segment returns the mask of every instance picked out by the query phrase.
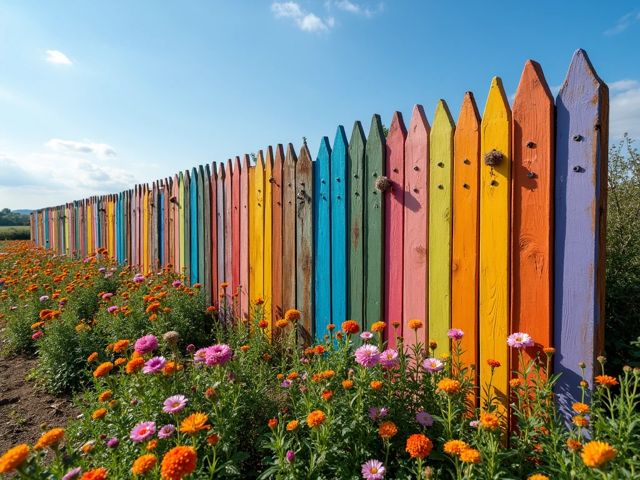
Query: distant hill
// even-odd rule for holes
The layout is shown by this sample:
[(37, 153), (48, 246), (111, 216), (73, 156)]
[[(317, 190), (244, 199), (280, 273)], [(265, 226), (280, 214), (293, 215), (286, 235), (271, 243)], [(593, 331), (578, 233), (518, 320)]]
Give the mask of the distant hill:
[(33, 210), (27, 209), (18, 209), (14, 210), (11, 210), (16, 213), (29, 215)]
[(0, 226), (25, 226), (30, 224), (30, 218), (28, 214), (23, 213), (25, 210), (12, 211), (7, 208), (0, 210)]

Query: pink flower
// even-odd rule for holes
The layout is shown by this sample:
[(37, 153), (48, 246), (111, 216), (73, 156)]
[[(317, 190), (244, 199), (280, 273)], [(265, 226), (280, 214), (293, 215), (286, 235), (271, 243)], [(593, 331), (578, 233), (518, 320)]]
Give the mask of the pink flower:
[(364, 463), (361, 470), (362, 478), (366, 480), (383, 480), (386, 470), (382, 462), (372, 459)]
[(521, 332), (510, 334), (507, 340), (508, 346), (517, 349), (526, 348), (534, 346), (534, 342), (532, 338), (529, 334)]
[(430, 427), (432, 426), (434, 421), (432, 416), (428, 413), (424, 411), (420, 410), (416, 414), (415, 418), (417, 423), (418, 423), (424, 427)]
[(182, 282), (179, 280), (175, 280), (172, 282), (172, 286), (175, 288), (176, 288), (182, 285)]
[(376, 421), (383, 418), (387, 416), (388, 412), (388, 408), (386, 407), (370, 407), (368, 411), (369, 418), (374, 421)]
[(451, 339), (455, 340), (459, 340), (464, 336), (464, 332), (461, 329), (453, 328), (448, 331), (448, 337)]
[(158, 348), (158, 341), (155, 335), (146, 335), (136, 340), (134, 347), (135, 351), (141, 354), (145, 354), (153, 351)]
[(179, 412), (184, 409), (184, 408), (189, 400), (183, 395), (176, 395), (169, 397), (164, 401), (163, 406), (163, 410), (165, 413), (174, 414)]
[(398, 355), (397, 351), (393, 349), (387, 349), (380, 354), (379, 363), (385, 368), (393, 368), (397, 366), (399, 362)]
[(137, 273), (133, 278), (134, 283), (142, 283), (146, 280), (145, 279), (144, 275)]
[(112, 305), (107, 308), (108, 313), (116, 313), (118, 310), (118, 306)]
[(436, 358), (428, 358), (424, 360), (423, 364), (423, 368), (426, 370), (430, 373), (436, 373), (442, 371), (444, 367), (444, 363), (440, 360)]
[(205, 362), (208, 366), (219, 365), (223, 365), (229, 361), (233, 356), (233, 350), (228, 345), (224, 344), (216, 344), (205, 349)]
[(145, 363), (142, 371), (146, 374), (151, 374), (156, 373), (164, 368), (166, 362), (166, 358), (159, 356), (161, 357), (154, 357), (150, 359)]
[(365, 331), (360, 334), (360, 338), (366, 341), (371, 339), (372, 337), (373, 339), (373, 335), (371, 332)]
[(107, 300), (113, 296), (113, 293), (107, 292), (109, 293), (105, 293), (102, 295), (102, 299), (104, 300)]
[(469, 426), (473, 428), (477, 428), (479, 425), (479, 421), (477, 420), (473, 420), (469, 422)]
[(194, 355), (194, 363), (204, 363), (206, 359), (206, 354), (207, 350), (206, 348), (202, 348), (198, 350), (197, 350)]
[(175, 426), (171, 424), (167, 424), (160, 428), (158, 432), (158, 438), (163, 439), (170, 438), (174, 434), (176, 430)]
[(40, 330), (39, 330), (32, 334), (32, 340), (36, 340), (43, 336), (43, 332)]
[(294, 461), (295, 457), (295, 452), (292, 450), (288, 450), (286, 453), (286, 458), (289, 463), (291, 463)]
[(48, 300), (49, 300), (49, 296), (45, 295), (42, 295), (39, 299), (40, 302), (44, 302)]
[(81, 467), (76, 467), (66, 472), (68, 473), (66, 473), (62, 478), (62, 480), (72, 480), (78, 477), (82, 472), (82, 471)]
[(143, 442), (147, 440), (153, 436), (156, 430), (155, 422), (140, 422), (131, 430), (130, 435), (131, 440), (138, 443)]
[(355, 352), (355, 359), (357, 363), (367, 368), (375, 366), (379, 361), (380, 357), (380, 353), (378, 347), (373, 345), (365, 344), (358, 348)]

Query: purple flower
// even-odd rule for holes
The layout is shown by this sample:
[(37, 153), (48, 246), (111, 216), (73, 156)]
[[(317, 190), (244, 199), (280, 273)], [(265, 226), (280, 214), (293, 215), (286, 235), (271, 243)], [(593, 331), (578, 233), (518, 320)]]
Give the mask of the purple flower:
[(186, 351), (190, 353), (192, 353), (194, 352), (196, 347), (192, 344), (188, 344), (186, 347)]
[(355, 359), (357, 363), (367, 368), (375, 366), (379, 362), (380, 354), (378, 347), (373, 345), (365, 344), (358, 348), (355, 352)]
[(169, 397), (164, 401), (163, 406), (163, 410), (165, 413), (174, 414), (179, 412), (184, 409), (188, 401), (188, 399), (183, 395), (174, 395)]
[(286, 379), (282, 381), (281, 386), (283, 388), (289, 388), (292, 384), (292, 382), (290, 380)]
[(107, 447), (112, 448), (116, 448), (119, 444), (119, 440), (117, 437), (113, 437), (107, 441)]
[(286, 458), (289, 463), (293, 463), (293, 462), (295, 458), (295, 452), (292, 450), (288, 450), (286, 453)]
[(369, 418), (374, 421), (376, 421), (383, 418), (387, 416), (388, 412), (388, 408), (386, 407), (370, 407), (368, 411)]
[(175, 288), (176, 288), (182, 285), (182, 282), (179, 280), (175, 280), (172, 282), (172, 286)]
[(399, 362), (398, 356), (398, 352), (393, 349), (387, 349), (380, 354), (379, 363), (385, 368), (393, 368), (397, 366)]
[(434, 421), (432, 416), (428, 413), (424, 411), (421, 410), (416, 413), (415, 418), (416, 422), (423, 426), (424, 427), (430, 427), (432, 426)]
[(532, 338), (529, 334), (521, 332), (517, 332), (512, 334), (508, 336), (507, 342), (508, 346), (514, 348), (519, 349), (526, 348), (534, 346), (534, 342)]
[(229, 361), (233, 356), (233, 350), (228, 345), (224, 344), (217, 344), (206, 348), (205, 362), (208, 366), (219, 365), (223, 365)]
[(372, 459), (364, 463), (361, 470), (362, 478), (366, 480), (383, 480), (386, 470), (382, 462)]
[(75, 467), (67, 472), (62, 478), (62, 480), (70, 480), (74, 479), (79, 476), (82, 472), (82, 471), (81, 467)]
[(44, 302), (48, 300), (49, 300), (49, 296), (45, 295), (42, 295), (39, 299), (40, 302)]
[(371, 339), (372, 337), (373, 339), (373, 335), (371, 332), (365, 331), (360, 334), (360, 338), (366, 341)]
[(464, 336), (464, 332), (461, 329), (453, 328), (448, 330), (448, 337), (451, 339), (455, 340), (459, 340)]
[(175, 426), (171, 424), (167, 424), (160, 428), (158, 432), (158, 438), (163, 439), (170, 438), (174, 434), (176, 430)]
[(444, 363), (440, 360), (436, 358), (428, 358), (424, 360), (423, 364), (423, 368), (429, 372), (429, 373), (433, 373), (440, 372), (444, 367)]
[(151, 334), (141, 337), (135, 341), (134, 350), (140, 354), (145, 354), (153, 351), (158, 348), (158, 341), (156, 336)]
[(201, 348), (196, 351), (194, 355), (194, 364), (200, 363), (204, 363), (206, 361), (206, 357), (207, 349), (205, 348)]
[(118, 306), (112, 305), (107, 308), (108, 313), (113, 313), (117, 312), (118, 308)]
[(156, 430), (155, 422), (140, 422), (131, 430), (130, 435), (131, 440), (138, 443), (143, 442), (147, 440), (153, 436)]
[(137, 273), (133, 278), (134, 283), (142, 283), (146, 280), (145, 279), (144, 275)]
[(97, 270), (101, 273), (102, 273), (106, 272), (106, 268), (105, 267), (101, 267)]
[(153, 374), (163, 369), (166, 363), (166, 359), (161, 356), (157, 357), (154, 357), (148, 360), (144, 365), (143, 370), (142, 370), (144, 374)]

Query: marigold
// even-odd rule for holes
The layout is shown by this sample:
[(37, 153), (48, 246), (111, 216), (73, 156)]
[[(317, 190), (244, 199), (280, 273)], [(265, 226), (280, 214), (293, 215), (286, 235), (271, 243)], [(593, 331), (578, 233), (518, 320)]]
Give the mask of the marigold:
[(461, 440), (450, 440), (445, 443), (443, 448), (445, 453), (456, 456), (460, 455), (463, 450), (469, 448), (469, 445), (465, 442)]
[(449, 378), (445, 378), (440, 380), (437, 385), (438, 389), (443, 391), (449, 394), (454, 394), (459, 392), (461, 386), (459, 381)]
[(619, 385), (617, 379), (611, 376), (607, 375), (599, 375), (595, 377), (595, 380), (599, 385), (607, 387)]
[(221, 437), (217, 434), (213, 433), (214, 434), (208, 435), (206, 440), (209, 445), (214, 446), (218, 443)]
[(354, 382), (353, 381), (349, 379), (346, 379), (342, 381), (342, 387), (347, 390), (352, 388), (354, 384)]
[(310, 428), (314, 428), (319, 426), (323, 424), (326, 419), (326, 415), (323, 411), (319, 410), (314, 410), (308, 414), (307, 419), (307, 423)]
[(292, 381), (298, 378), (299, 376), (298, 372), (294, 372), (296, 371), (292, 372), (287, 375), (287, 379)]
[(147, 473), (153, 469), (157, 463), (157, 457), (153, 454), (146, 454), (137, 458), (134, 462), (131, 470), (134, 475), (143, 475)]
[(327, 401), (331, 399), (333, 395), (333, 391), (329, 390), (326, 390), (322, 392), (321, 397), (323, 400)]
[(298, 310), (294, 309), (290, 309), (285, 312), (284, 319), (289, 322), (294, 322), (300, 319), (301, 317), (301, 312)]
[(514, 389), (520, 386), (524, 383), (522, 379), (520, 378), (514, 378), (509, 381), (510, 387)]
[(178, 369), (176, 362), (172, 361), (168, 361), (165, 365), (163, 369), (163, 374), (167, 376), (171, 375), (177, 371)]
[(480, 425), (484, 428), (490, 430), (494, 430), (499, 428), (499, 419), (496, 414), (484, 412), (480, 414)]
[(20, 467), (28, 457), (29, 451), (28, 445), (24, 444), (20, 444), (6, 451), (0, 458), (0, 473), (8, 473), (13, 471)]
[(286, 328), (289, 323), (286, 319), (280, 319), (276, 321), (276, 326), (281, 329)]
[(412, 458), (416, 458), (423, 459), (427, 457), (431, 452), (433, 445), (430, 439), (423, 434), (413, 434), (409, 436), (406, 442), (406, 450)]
[(501, 362), (495, 359), (488, 359), (487, 362), (488, 366), (489, 366), (492, 368), (497, 368), (501, 366)]
[(127, 362), (126, 358), (120, 357), (114, 360), (114, 366), (118, 367), (119, 366)]
[(375, 380), (370, 383), (370, 387), (374, 390), (380, 390), (383, 386), (383, 382), (381, 381)]
[(598, 441), (593, 440), (584, 445), (581, 455), (583, 461), (585, 465), (591, 468), (597, 468), (614, 459), (617, 454), (616, 449), (606, 442)]
[(423, 323), (421, 320), (417, 319), (410, 319), (408, 323), (408, 327), (413, 330), (417, 330), (423, 327)]
[(87, 358), (87, 363), (91, 363), (95, 361), (98, 357), (98, 352), (92, 352)]
[(134, 358), (128, 362), (125, 368), (126, 373), (129, 374), (135, 373), (135, 372), (140, 370), (144, 365), (145, 364), (145, 360), (141, 357), (137, 357), (135, 358)]
[(543, 474), (533, 474), (528, 477), (527, 480), (549, 480), (549, 477)]
[(292, 420), (287, 423), (286, 428), (287, 431), (293, 431), (297, 429), (299, 425), (299, 421), (297, 420)]
[(99, 408), (92, 413), (92, 419), (95, 420), (102, 419), (107, 413), (107, 409), (103, 408)]
[(130, 341), (126, 339), (122, 339), (115, 342), (113, 346), (113, 350), (115, 353), (119, 353), (127, 349), (130, 343)]
[(398, 433), (398, 429), (394, 422), (390, 421), (386, 421), (381, 423), (378, 429), (378, 433), (381, 438), (387, 440), (392, 438)]
[(258, 327), (262, 329), (266, 329), (268, 326), (268, 322), (265, 320), (260, 320), (258, 323)]
[(574, 402), (572, 406), (573, 411), (579, 414), (583, 415), (589, 412), (589, 407), (587, 404), (580, 402)]
[(268, 425), (270, 429), (274, 429), (278, 424), (278, 419), (276, 418), (272, 418), (268, 420)]
[(567, 448), (572, 451), (578, 451), (582, 448), (582, 444), (579, 440), (570, 438), (566, 441)]
[(194, 471), (197, 464), (197, 454), (195, 448), (188, 446), (176, 446), (167, 452), (162, 460), (161, 469), (161, 478), (164, 480), (180, 480)]
[(42, 435), (37, 442), (34, 447), (35, 450), (56, 446), (63, 440), (65, 432), (63, 428), (53, 428)]
[(587, 427), (589, 423), (588, 419), (580, 415), (577, 415), (572, 418), (572, 422), (577, 426), (580, 427), (585, 428)]
[(105, 402), (111, 399), (112, 397), (112, 391), (110, 390), (106, 390), (102, 392), (99, 394), (98, 399), (100, 402)]
[(148, 441), (145, 447), (147, 451), (152, 451), (156, 449), (158, 445), (158, 440), (156, 439), (155, 439)]
[(31, 325), (31, 329), (33, 330), (37, 329), (41, 327), (46, 323), (42, 321), (40, 321)]
[(101, 364), (94, 370), (93, 375), (96, 379), (97, 378), (103, 377), (109, 374), (114, 367), (113, 363), (111, 362), (105, 362)]
[(353, 320), (348, 320), (344, 322), (343, 322), (341, 326), (343, 331), (348, 334), (355, 334), (359, 332), (360, 328), (357, 322)]
[(211, 426), (207, 424), (208, 420), (208, 416), (205, 414), (200, 412), (196, 412), (188, 416), (181, 422), (180, 427), (180, 432), (190, 434), (194, 434), (202, 430), (207, 430), (211, 428)]
[(107, 468), (101, 467), (96, 469), (90, 470), (84, 473), (80, 479), (81, 480), (106, 480), (108, 473)]
[(374, 323), (373, 323), (371, 327), (371, 331), (375, 333), (379, 332), (383, 332), (386, 326), (385, 322), (379, 321)]
[(460, 460), (465, 463), (471, 463), (475, 464), (480, 462), (481, 458), (481, 453), (476, 449), (472, 448), (468, 448), (463, 450), (460, 454)]

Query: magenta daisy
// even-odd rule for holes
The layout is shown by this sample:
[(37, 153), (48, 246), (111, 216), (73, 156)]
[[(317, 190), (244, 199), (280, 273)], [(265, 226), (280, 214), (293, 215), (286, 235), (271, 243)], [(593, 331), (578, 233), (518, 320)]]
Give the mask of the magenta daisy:
[(379, 361), (380, 357), (380, 353), (378, 347), (373, 345), (365, 344), (358, 348), (355, 352), (355, 359), (357, 363), (367, 368), (375, 366)]
[(154, 357), (150, 359), (145, 363), (142, 371), (146, 374), (153, 374), (158, 372), (162, 370), (166, 363), (166, 358), (159, 356), (161, 357)]
[(151, 335), (146, 335), (136, 340), (134, 347), (135, 351), (140, 354), (144, 354), (152, 352), (158, 348), (158, 341), (156, 336), (149, 334)]
[(448, 336), (450, 339), (457, 340), (461, 340), (464, 335), (464, 334), (463, 330), (455, 328), (449, 329)]
[(395, 349), (387, 349), (381, 353), (379, 359), (379, 363), (385, 368), (393, 368), (397, 366), (399, 362), (398, 353)]
[(217, 344), (209, 347), (205, 349), (205, 363), (210, 366), (219, 365), (223, 365), (229, 361), (233, 356), (233, 351), (229, 345), (223, 344)]
[(174, 395), (167, 398), (163, 403), (163, 410), (165, 413), (174, 414), (179, 412), (184, 409), (184, 408), (189, 400), (183, 395)]
[(534, 342), (532, 338), (529, 334), (521, 332), (510, 334), (507, 340), (508, 346), (517, 349), (526, 348), (534, 346)]
[(155, 422), (142, 422), (138, 424), (131, 430), (130, 435), (131, 440), (138, 443), (143, 442), (147, 440), (153, 436), (156, 430)]
[(197, 350), (194, 354), (194, 364), (200, 363), (204, 363), (206, 359), (207, 348), (202, 348)]
[(170, 438), (174, 434), (176, 430), (175, 426), (171, 424), (167, 424), (160, 428), (158, 432), (158, 438), (163, 439)]
[(371, 459), (364, 463), (361, 470), (362, 478), (366, 480), (379, 480), (383, 479), (386, 471), (383, 463), (375, 459)]
[(360, 338), (366, 341), (371, 339), (372, 337), (373, 339), (373, 335), (371, 332), (365, 331), (360, 334)]
[(444, 363), (440, 360), (436, 358), (428, 358), (424, 360), (423, 364), (423, 368), (426, 370), (430, 373), (436, 373), (442, 371), (444, 367)]

